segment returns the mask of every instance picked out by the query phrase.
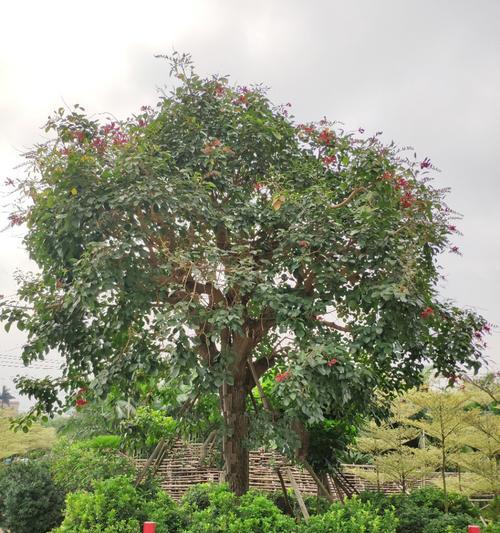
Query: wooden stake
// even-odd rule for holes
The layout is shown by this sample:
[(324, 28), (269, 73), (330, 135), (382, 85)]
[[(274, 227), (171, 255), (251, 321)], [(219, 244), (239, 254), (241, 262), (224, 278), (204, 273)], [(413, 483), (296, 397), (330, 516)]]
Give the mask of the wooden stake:
[(305, 521), (308, 522), (310, 517), (308, 511), (306, 507), (301, 493), (297, 483), (289, 467), (286, 467), (286, 470), (288, 477), (296, 495), (299, 506), (303, 515)]
[(284, 495), (285, 503), (285, 504), (289, 511), (292, 517), (294, 514), (293, 509), (291, 505), (289, 500), (285, 483), (279, 467), (275, 469), (278, 476), (282, 489)]

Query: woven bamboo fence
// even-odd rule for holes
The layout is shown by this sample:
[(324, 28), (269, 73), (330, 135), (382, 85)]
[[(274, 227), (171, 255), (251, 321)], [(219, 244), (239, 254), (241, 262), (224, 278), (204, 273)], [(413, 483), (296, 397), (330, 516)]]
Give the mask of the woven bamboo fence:
[[(198, 443), (185, 443), (178, 441), (171, 448), (159, 466), (157, 472), (161, 487), (175, 500), (179, 500), (191, 486), (201, 483), (221, 483), (224, 479), (223, 472), (218, 468), (214, 466), (214, 451), (209, 452), (206, 458), (202, 461), (202, 451), (203, 445)], [(284, 457), (276, 453), (262, 450), (250, 451), (249, 475), (251, 488), (267, 492), (280, 491), (281, 487), (276, 468), (289, 467), (300, 490), (304, 495), (316, 495), (318, 491), (317, 485), (308, 472), (295, 465), (290, 465)], [(377, 491), (377, 485), (360, 477), (351, 471), (354, 468), (359, 470), (374, 471), (375, 467), (371, 465), (347, 465), (342, 465), (341, 473), (344, 479), (355, 492), (360, 492), (368, 490)], [(396, 483), (383, 483), (379, 489), (388, 494), (401, 492), (401, 487)], [(335, 499), (345, 495), (338, 487), (333, 478), (329, 477), (328, 482), (329, 488)], [(431, 483), (430, 477), (422, 480), (411, 480), (408, 485), (409, 489), (420, 487)], [(146, 459), (137, 459), (136, 463), (139, 468), (146, 464)], [(289, 479), (283, 472), (284, 481), (287, 488), (292, 488)], [(456, 476), (456, 473), (447, 473), (449, 477)]]

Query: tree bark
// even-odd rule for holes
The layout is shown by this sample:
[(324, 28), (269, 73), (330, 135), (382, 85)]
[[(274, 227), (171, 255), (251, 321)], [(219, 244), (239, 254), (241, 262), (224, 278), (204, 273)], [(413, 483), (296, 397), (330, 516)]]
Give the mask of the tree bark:
[(229, 488), (238, 496), (243, 494), (249, 489), (249, 452), (245, 444), (248, 434), (248, 417), (246, 411), (246, 398), (248, 387), (245, 379), (244, 372), (242, 376), (235, 376), (234, 385), (225, 384), (221, 387), (222, 407), (226, 430), (223, 440), (223, 453), (225, 464), (225, 478), (229, 485)]

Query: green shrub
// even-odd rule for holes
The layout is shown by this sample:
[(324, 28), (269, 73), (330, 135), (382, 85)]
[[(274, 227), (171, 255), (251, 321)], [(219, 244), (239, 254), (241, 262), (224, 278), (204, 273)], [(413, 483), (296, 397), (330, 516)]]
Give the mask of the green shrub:
[(466, 514), (442, 514), (441, 516), (430, 521), (427, 524), (423, 529), (421, 533), (463, 533), (467, 531), (467, 525), (474, 523), (474, 518)]
[(364, 502), (357, 498), (352, 498), (345, 501), (343, 507), (340, 503), (331, 505), (329, 511), (322, 515), (313, 516), (307, 524), (302, 524), (300, 531), (306, 533), (396, 533), (396, 528), (398, 522), (393, 510), (389, 508), (382, 510), (378, 509), (369, 502)]
[(296, 525), (293, 519), (284, 515), (270, 499), (254, 491), (250, 491), (239, 499), (229, 491), (226, 485), (212, 485), (207, 484), (195, 486), (187, 492), (182, 502), (182, 510), (186, 520), (186, 533), (286, 533), (296, 531)]
[(0, 470), (0, 526), (14, 533), (44, 533), (61, 523), (64, 500), (64, 494), (53, 482), (48, 464), (44, 461), (30, 461), (28, 462), (17, 462)]
[[(426, 487), (412, 491), (406, 498), (408, 502), (411, 502), (420, 507), (434, 508), (444, 513), (444, 494), (442, 490), (436, 487)], [(467, 497), (458, 493), (448, 493), (448, 512), (451, 514), (468, 514), (477, 518), (479, 517), (479, 511), (477, 507), (471, 503)]]
[(66, 492), (73, 492), (81, 490), (91, 490), (96, 481), (102, 480), (121, 475), (134, 475), (135, 467), (131, 460), (124, 456), (117, 453), (116, 450), (103, 447), (101, 437), (100, 437), (89, 441), (82, 441), (71, 444), (66, 441), (62, 441), (54, 448), (52, 469), (55, 481)]
[(138, 533), (144, 521), (157, 521), (157, 533), (177, 533), (182, 523), (177, 509), (173, 501), (162, 491), (151, 494), (144, 493), (141, 488), (135, 487), (131, 477), (120, 476), (95, 483), (94, 492), (81, 491), (69, 494), (66, 501), (66, 510), (63, 524), (53, 533), (78, 533), (82, 532), (97, 533)]

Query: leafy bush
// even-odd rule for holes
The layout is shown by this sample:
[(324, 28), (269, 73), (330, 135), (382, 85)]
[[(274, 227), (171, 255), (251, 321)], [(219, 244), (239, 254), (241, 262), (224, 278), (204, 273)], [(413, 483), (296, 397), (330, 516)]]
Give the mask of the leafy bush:
[[(120, 475), (131, 475), (135, 474), (135, 468), (131, 460), (124, 456), (119, 454), (113, 449), (107, 447), (114, 442), (115, 437), (111, 436), (111, 440), (105, 440), (109, 437), (101, 437), (87, 441), (76, 442), (70, 445), (67, 441), (61, 441), (54, 450), (53, 455), (54, 459), (52, 467), (55, 481), (67, 492), (72, 492), (80, 490), (91, 490), (95, 481), (103, 480)], [(106, 446), (102, 445), (106, 441)]]
[(157, 533), (175, 533), (181, 530), (182, 521), (174, 502), (160, 489), (153, 494), (149, 494), (134, 486), (132, 478), (125, 476), (119, 476), (107, 480), (96, 482), (94, 492), (81, 491), (67, 495), (65, 516), (62, 525), (53, 533), (75, 533), (79, 532), (100, 533), (137, 533), (140, 529), (143, 522), (148, 520), (157, 522)]
[(467, 529), (467, 525), (474, 523), (474, 518), (466, 514), (442, 514), (441, 516), (430, 521), (427, 524), (423, 529), (421, 533), (464, 533)]
[[(432, 508), (444, 512), (444, 491), (436, 487), (425, 487), (413, 491), (406, 497), (408, 501), (420, 507)], [(467, 497), (458, 493), (452, 492), (448, 494), (448, 512), (451, 514), (467, 514), (477, 518), (479, 517), (479, 511), (477, 507), (469, 501)]]
[(48, 464), (43, 461), (30, 461), (28, 462), (17, 462), (0, 470), (0, 526), (9, 530), (13, 533), (45, 533), (60, 523), (62, 518), (62, 509), (64, 502), (64, 494), (53, 482)]
[(343, 507), (340, 503), (332, 504), (328, 512), (322, 515), (318, 515), (311, 518), (307, 524), (303, 524), (300, 531), (306, 533), (396, 533), (397, 519), (392, 509), (379, 510), (369, 502), (364, 502), (357, 498), (352, 498), (345, 501)]
[(254, 491), (250, 491), (239, 499), (229, 491), (226, 485), (210, 485), (206, 484), (193, 487), (183, 498), (182, 507), (187, 523), (185, 533), (217, 533), (221, 532), (234, 533), (282, 533), (296, 531), (296, 525), (293, 519), (285, 515), (265, 496)]

